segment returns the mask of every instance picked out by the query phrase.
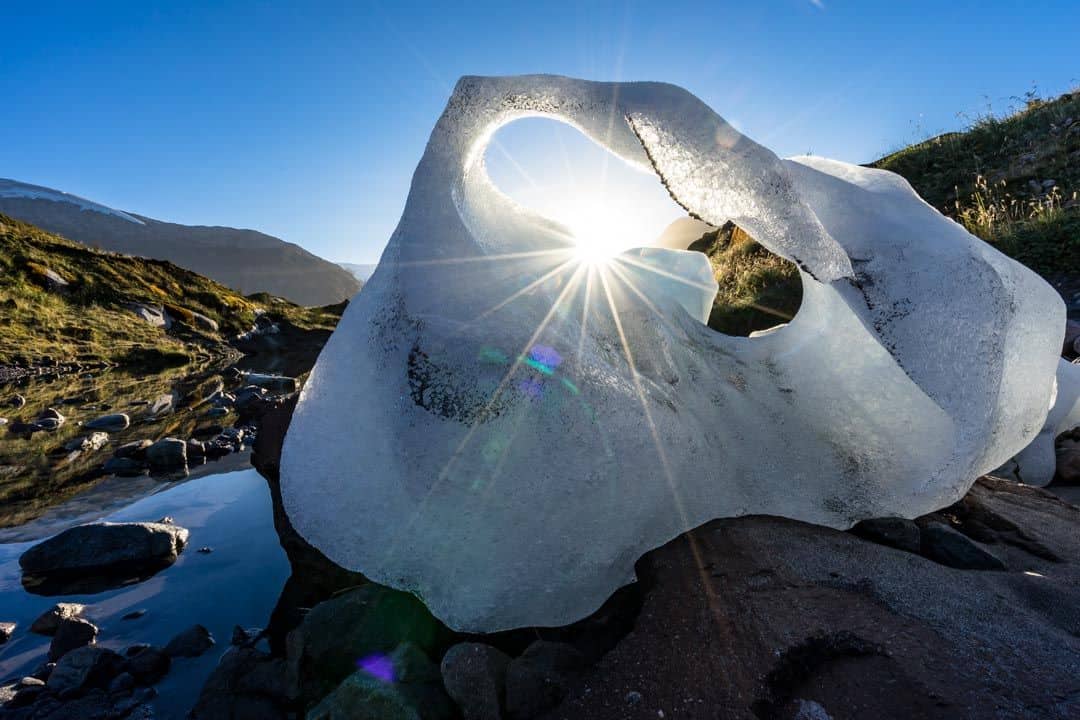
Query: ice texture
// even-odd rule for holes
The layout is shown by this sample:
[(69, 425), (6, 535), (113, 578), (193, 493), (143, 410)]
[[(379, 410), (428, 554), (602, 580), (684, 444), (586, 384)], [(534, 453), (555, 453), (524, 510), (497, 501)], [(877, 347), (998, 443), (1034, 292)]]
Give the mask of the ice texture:
[(1060, 358), (1058, 366), (1056, 389), (1053, 396), (1053, 404), (1041, 430), (1031, 443), (1012, 460), (999, 469), (997, 473), (1035, 486), (1047, 486), (1055, 477), (1057, 460), (1055, 442), (1057, 436), (1080, 425), (1080, 366)]
[[(668, 84), (591, 82), (551, 76), (460, 79), (416, 170), (402, 217), (372, 278), (348, 308), (303, 389), (284, 446), (280, 472), (284, 505), (295, 529), (333, 561), (387, 585), (416, 593), (438, 617), (457, 630), (490, 632), (514, 627), (564, 625), (590, 614), (617, 588), (634, 579), (634, 563), (643, 553), (712, 518), (766, 513), (843, 529), (877, 515), (916, 516), (957, 501), (979, 475), (1000, 465), (1037, 436), (1050, 408), (1066, 310), (1053, 288), (924, 203), (903, 179), (891, 173), (819, 158), (782, 159), (740, 133), (689, 92)], [(578, 261), (568, 229), (521, 208), (494, 187), (484, 168), (484, 151), (498, 127), (528, 115), (566, 121), (631, 165), (655, 174), (687, 212), (715, 226), (732, 219), (773, 252), (798, 263), (804, 287), (803, 306), (790, 324), (752, 338), (726, 337), (702, 324), (717, 289), (704, 255), (659, 247), (631, 251), (604, 265)]]

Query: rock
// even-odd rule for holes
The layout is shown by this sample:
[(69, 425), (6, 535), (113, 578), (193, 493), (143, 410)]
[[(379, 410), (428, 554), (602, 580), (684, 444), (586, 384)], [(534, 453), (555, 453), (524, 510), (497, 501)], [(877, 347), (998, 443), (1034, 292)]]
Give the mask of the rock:
[(114, 678), (107, 688), (110, 695), (125, 694), (134, 689), (136, 684), (135, 679), (129, 672), (122, 672)]
[(1062, 351), (1062, 355), (1070, 358), (1074, 357), (1080, 353), (1080, 349), (1076, 348), (1076, 343), (1080, 341), (1080, 321), (1070, 320), (1066, 320), (1066, 327)]
[(66, 419), (61, 413), (54, 408), (50, 407), (41, 412), (37, 419), (38, 421), (48, 419), (53, 419), (57, 421), (62, 425)]
[(198, 657), (215, 645), (215, 640), (209, 631), (202, 625), (196, 624), (173, 637), (164, 648), (164, 652), (171, 657)]
[(46, 689), (44, 683), (33, 685), (25, 685), (20, 682), (16, 693), (6, 705), (7, 708), (14, 709), (31, 705), (41, 696)]
[(141, 303), (128, 303), (125, 307), (130, 310), (137, 316), (151, 325), (155, 327), (161, 327), (167, 329), (171, 326), (171, 320), (161, 306), (150, 305)]
[(1, 645), (9, 641), (13, 635), (15, 630), (17, 627), (17, 623), (11, 622), (0, 622), (0, 645)]
[(56, 663), (52, 662), (46, 662), (37, 667), (31, 674), (31, 676), (43, 682), (47, 681), (55, 667)]
[(212, 319), (202, 314), (195, 312), (191, 313), (195, 326), (200, 329), (211, 332), (218, 332), (219, 328), (218, 323)]
[(50, 432), (54, 432), (60, 428), (63, 424), (63, 420), (49, 417), (36, 420), (34, 424), (38, 429)]
[(32, 676), (25, 676), (18, 683), (18, 687), (43, 687), (46, 683), (42, 680)]
[(110, 433), (122, 431), (130, 426), (130, 417), (126, 414), (120, 413), (101, 416), (83, 424), (84, 429), (91, 430), (98, 430)]
[(103, 468), (106, 473), (116, 475), (122, 477), (132, 477), (144, 474), (147, 470), (147, 465), (145, 461), (136, 459), (132, 457), (111, 457), (104, 463)]
[(348, 720), (359, 719), (382, 720), (448, 720), (453, 717), (452, 704), (441, 688), (438, 671), (418, 648), (410, 644), (403, 644), (388, 658), (391, 671), (385, 676), (361, 669), (348, 676), (343, 682), (307, 714), (308, 720)]
[(797, 709), (792, 720), (833, 720), (832, 718), (822, 705), (812, 700), (796, 699)]
[(164, 438), (152, 444), (146, 451), (147, 460), (152, 468), (163, 469), (179, 468), (187, 465), (187, 445), (185, 441), (174, 438)]
[(176, 398), (172, 393), (169, 393), (160, 395), (150, 404), (149, 415), (153, 417), (157, 417), (168, 413), (174, 410)]
[(209, 418), (220, 418), (224, 417), (228, 415), (230, 411), (227, 407), (211, 407), (206, 411), (205, 416)]
[(129, 612), (122, 616), (121, 620), (134, 620), (142, 617), (148, 612), (144, 609), (139, 609)]
[(1080, 485), (1080, 440), (1070, 438), (1059, 440), (1056, 447), (1056, 458), (1055, 483), (1065, 485)]
[(451, 647), (444, 656), (441, 663), (441, 672), (445, 688), (450, 696), (461, 710), (465, 720), (502, 720), (507, 667), (511, 660), (509, 656), (494, 647), (479, 643), (460, 643)]
[(80, 616), (85, 608), (83, 604), (71, 603), (58, 603), (38, 617), (32, 624), (30, 628), (31, 632), (52, 637), (56, 632), (61, 621), (74, 618)]
[(55, 663), (68, 653), (79, 648), (94, 644), (99, 630), (92, 622), (80, 617), (69, 617), (59, 621), (50, 645), (48, 659)]
[(231, 645), (236, 646), (242, 646), (251, 645), (258, 641), (258, 639), (262, 637), (264, 633), (262, 628), (244, 628), (238, 625), (234, 626), (231, 638)]
[(154, 443), (150, 440), (144, 439), (130, 442), (121, 445), (114, 450), (113, 456), (119, 458), (145, 459), (147, 449)]
[(247, 383), (267, 390), (273, 393), (286, 394), (292, 393), (297, 391), (297, 383), (295, 378), (274, 375), (254, 373), (249, 373), (244, 376)]
[(123, 670), (124, 660), (120, 655), (110, 649), (98, 647), (82, 647), (71, 651), (58, 661), (46, 684), (47, 689), (55, 695), (62, 697), (78, 691), (93, 688), (105, 688)]
[(268, 394), (266, 390), (256, 385), (248, 385), (234, 392), (234, 405), (239, 411), (243, 412), (247, 407), (267, 398)]
[(19, 562), (24, 573), (32, 575), (46, 575), (54, 573), (84, 573), (114, 569), (140, 568), (150, 565), (173, 562), (186, 544), (189, 534), (186, 529), (171, 524), (130, 522), (126, 523), (96, 523), (73, 527), (32, 547), (21, 555)]
[(98, 450), (103, 447), (108, 443), (109, 438), (108, 434), (101, 432), (95, 432), (87, 436), (76, 438), (68, 442), (64, 447), (68, 452), (77, 451), (88, 452)]
[(171, 656), (159, 647), (149, 646), (130, 648), (127, 654), (125, 669), (134, 679), (138, 685), (151, 685), (157, 682), (168, 673), (171, 665)]
[(231, 647), (223, 656), (218, 665), (206, 681), (190, 716), (191, 720), (285, 720), (290, 703), (284, 693), (285, 664), (283, 660), (250, 648)]
[(918, 526), (914, 521), (897, 517), (885, 517), (865, 520), (858, 523), (851, 529), (852, 533), (867, 540), (917, 554), (920, 550), (920, 531)]
[(402, 642), (410, 642), (424, 650), (436, 648), (450, 634), (429, 612), (415, 596), (372, 583), (345, 592), (318, 604), (309, 611), (301, 624), (287, 636), (287, 680), (289, 696), (313, 700), (324, 696), (355, 670), (358, 657), (387, 655)]
[(194, 460), (198, 460), (206, 457), (206, 446), (203, 442), (193, 439), (189, 439), (187, 442), (187, 457)]
[(999, 558), (980, 547), (965, 535), (944, 524), (932, 521), (921, 528), (921, 553), (936, 562), (958, 569), (981, 570), (1005, 570), (1005, 565)]
[(7, 407), (15, 409), (20, 409), (27, 404), (25, 397), (19, 394), (15, 394), (6, 400), (5, 405)]
[(511, 662), (506, 671), (506, 683), (505, 698), (507, 713), (512, 720), (525, 720), (539, 716), (543, 712), (558, 705), (565, 696), (572, 676), (584, 667), (584, 658), (573, 646), (563, 643), (539, 640), (531, 644), (522, 655)]
[(8, 432), (13, 435), (27, 436), (31, 436), (36, 432), (46, 429), (35, 423), (26, 423), (17, 421), (9, 424), (8, 427)]

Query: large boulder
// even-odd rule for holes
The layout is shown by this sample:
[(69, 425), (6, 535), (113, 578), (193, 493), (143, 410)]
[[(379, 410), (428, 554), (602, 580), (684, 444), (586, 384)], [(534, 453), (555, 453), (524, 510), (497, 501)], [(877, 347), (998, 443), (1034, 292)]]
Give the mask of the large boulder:
[(164, 653), (171, 657), (195, 657), (201, 655), (215, 645), (215, 641), (211, 633), (202, 624), (196, 624), (179, 633), (168, 642), (164, 649)]
[(130, 674), (136, 683), (142, 685), (151, 685), (155, 683), (167, 674), (171, 666), (171, 656), (161, 648), (148, 645), (131, 647), (126, 654), (125, 671)]
[(31, 624), (30, 631), (42, 635), (51, 636), (55, 634), (61, 621), (80, 616), (85, 608), (83, 604), (73, 603), (59, 603), (43, 613)]
[(283, 720), (287, 717), (290, 704), (285, 694), (285, 661), (252, 648), (232, 647), (224, 654), (216, 668), (207, 680), (190, 715), (191, 720)]
[(389, 654), (402, 642), (411, 643), (428, 652), (442, 646), (447, 639), (447, 631), (414, 596), (374, 584), (368, 584), (340, 594), (315, 606), (287, 639), (288, 676), (287, 683), (290, 696), (311, 699), (321, 698), (356, 669), (358, 660), (368, 657)]
[(172, 469), (187, 466), (187, 443), (183, 440), (172, 438), (164, 438), (153, 443), (146, 451), (146, 459), (152, 468), (161, 469)]
[(19, 562), (24, 573), (30, 575), (82, 573), (138, 568), (173, 562), (186, 544), (189, 534), (187, 529), (171, 524), (138, 522), (120, 523), (102, 522), (73, 527), (32, 547), (21, 556)]
[(448, 649), (441, 662), (441, 670), (444, 686), (463, 714), (465, 720), (502, 720), (503, 712), (507, 667), (512, 659), (497, 648), (481, 643), (460, 643)]
[(48, 657), (50, 662), (55, 662), (73, 650), (94, 644), (99, 630), (92, 622), (81, 617), (69, 617), (59, 621), (50, 645)]
[(350, 675), (315, 707), (307, 715), (308, 720), (450, 720), (454, 715), (452, 703), (443, 691), (438, 670), (418, 648), (410, 643), (404, 643), (381, 662), (379, 669), (359, 669)]
[(49, 691), (60, 696), (92, 688), (106, 688), (113, 679), (123, 671), (124, 659), (115, 651), (100, 647), (84, 647), (71, 651), (58, 661), (46, 684)]
[(127, 414), (121, 413), (103, 415), (83, 424), (83, 428), (87, 430), (95, 430), (109, 433), (113, 433), (121, 431), (129, 427), (130, 423), (130, 418)]

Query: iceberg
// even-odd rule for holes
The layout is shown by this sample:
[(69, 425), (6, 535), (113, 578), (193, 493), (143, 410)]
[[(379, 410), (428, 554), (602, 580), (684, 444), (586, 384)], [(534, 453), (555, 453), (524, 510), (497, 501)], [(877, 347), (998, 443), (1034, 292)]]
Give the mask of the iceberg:
[[(331, 560), (389, 586), (414, 593), (445, 623), (460, 631), (489, 632), (518, 627), (565, 625), (592, 613), (615, 589), (634, 580), (634, 563), (642, 554), (713, 518), (755, 514), (777, 515), (837, 528), (886, 514), (913, 517), (953, 503), (983, 474), (1012, 457), (1039, 434), (1052, 402), (1066, 308), (1050, 285), (931, 208), (896, 174), (816, 157), (781, 158), (742, 134), (691, 93), (664, 83), (602, 83), (552, 76), (461, 78), (419, 162), (401, 220), (368, 284), (349, 306), (300, 395), (280, 460), (282, 497), (293, 527)], [(703, 324), (717, 288), (704, 255), (659, 247), (635, 249), (604, 262), (579, 251), (571, 230), (518, 206), (493, 185), (484, 166), (484, 151), (498, 127), (530, 115), (565, 121), (632, 166), (654, 174), (689, 215), (717, 227), (731, 219), (772, 252), (798, 265), (804, 287), (802, 307), (790, 323), (749, 338), (724, 336)]]

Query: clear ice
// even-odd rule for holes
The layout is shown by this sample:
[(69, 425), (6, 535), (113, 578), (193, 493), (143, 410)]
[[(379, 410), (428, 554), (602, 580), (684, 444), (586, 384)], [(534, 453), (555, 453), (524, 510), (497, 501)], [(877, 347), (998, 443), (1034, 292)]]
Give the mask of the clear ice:
[[(415, 173), (404, 212), (373, 277), (348, 308), (304, 387), (283, 448), (281, 479), (284, 505), (296, 530), (332, 560), (386, 585), (416, 593), (440, 619), (457, 630), (488, 632), (523, 626), (564, 625), (590, 614), (616, 589), (634, 579), (634, 563), (643, 553), (712, 518), (767, 513), (843, 529), (869, 516), (917, 516), (958, 500), (978, 476), (1012, 457), (1039, 434), (1051, 405), (1065, 306), (1050, 286), (931, 208), (896, 174), (816, 157), (782, 159), (740, 133), (689, 92), (668, 84), (591, 82), (552, 76), (460, 79)], [(687, 213), (717, 227), (731, 219), (771, 251), (798, 264), (804, 287), (803, 305), (792, 322), (751, 338), (727, 337), (703, 325), (717, 288), (704, 254), (652, 247), (630, 251), (605, 264), (581, 260), (568, 229), (519, 207), (494, 187), (484, 167), (484, 150), (498, 127), (525, 116), (544, 116), (568, 123), (630, 164), (656, 175)]]

